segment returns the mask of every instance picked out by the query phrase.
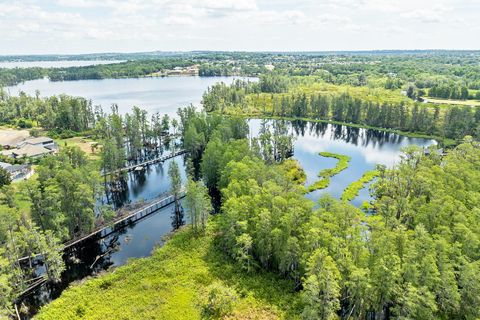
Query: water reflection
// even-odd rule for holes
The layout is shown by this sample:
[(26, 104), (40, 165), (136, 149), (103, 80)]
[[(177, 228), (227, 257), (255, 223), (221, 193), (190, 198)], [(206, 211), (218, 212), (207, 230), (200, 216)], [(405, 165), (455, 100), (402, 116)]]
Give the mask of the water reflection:
[[(66, 267), (59, 283), (46, 283), (25, 297), (24, 303), (29, 306), (32, 315), (43, 305), (58, 297), (61, 293), (71, 282), (91, 276), (115, 266), (123, 265), (131, 258), (137, 258), (149, 256), (156, 245), (163, 245), (162, 237), (186, 223), (184, 208), (181, 200), (178, 206), (172, 204), (134, 223), (127, 221), (116, 226), (110, 234), (102, 236), (98, 235), (65, 250), (63, 257)], [(117, 208), (133, 203), (151, 200), (169, 192), (170, 186), (170, 180), (167, 173), (168, 167), (173, 160), (179, 165), (182, 181), (186, 181), (185, 160), (184, 156), (179, 156), (150, 166), (144, 172), (132, 172), (127, 175), (126, 189), (121, 192), (114, 193), (112, 198)], [(42, 274), (45, 270), (41, 261), (37, 261), (37, 275)]]
[[(305, 170), (307, 177), (306, 185), (310, 185), (318, 179), (318, 171), (335, 166), (336, 160), (319, 156), (319, 152), (325, 151), (347, 155), (351, 157), (350, 167), (332, 178), (329, 187), (307, 194), (308, 198), (317, 201), (321, 195), (328, 193), (338, 198), (349, 184), (359, 179), (365, 171), (373, 170), (376, 164), (382, 164), (390, 167), (400, 159), (401, 149), (409, 145), (415, 144), (422, 147), (436, 144), (435, 140), (419, 138), (411, 138), (394, 133), (370, 129), (358, 128), (320, 122), (311, 122), (297, 120), (293, 121), (284, 121), (290, 129), (291, 134), (295, 137), (293, 158), (297, 159)], [(249, 121), (251, 137), (258, 135), (261, 125), (266, 120), (253, 119)], [(369, 190), (362, 190), (359, 196), (352, 203), (359, 205), (364, 201), (370, 200)], [(270, 120), (266, 123), (279, 120)]]

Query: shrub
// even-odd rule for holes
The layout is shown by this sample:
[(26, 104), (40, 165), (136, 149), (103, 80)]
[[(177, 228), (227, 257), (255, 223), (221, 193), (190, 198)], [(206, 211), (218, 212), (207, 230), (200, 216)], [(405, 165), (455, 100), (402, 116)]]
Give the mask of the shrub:
[(237, 293), (232, 289), (226, 286), (220, 282), (215, 282), (206, 289), (208, 290), (207, 297), (207, 301), (204, 307), (204, 312), (206, 316), (222, 317), (229, 314), (233, 311), (235, 303), (238, 299)]

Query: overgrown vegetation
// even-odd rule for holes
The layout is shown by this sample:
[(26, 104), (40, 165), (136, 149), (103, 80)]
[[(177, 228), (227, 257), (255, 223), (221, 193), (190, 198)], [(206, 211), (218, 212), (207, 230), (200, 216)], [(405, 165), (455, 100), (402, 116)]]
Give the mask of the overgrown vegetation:
[(387, 170), (375, 185), (374, 215), (368, 217), (356, 208), (328, 197), (321, 199), (317, 210), (304, 198), (301, 189), (292, 188), (274, 168), (266, 166), (258, 160), (247, 158), (229, 164), (225, 173), (229, 182), (223, 192), (222, 213), (219, 218), (222, 231), (219, 236), (227, 253), (246, 271), (261, 269), (270, 270), (291, 279), (302, 291), (304, 306), (302, 315), (306, 319), (328, 319), (338, 316), (345, 318), (385, 317), (423, 319), (447, 318), (451, 319), (474, 318), (480, 316), (477, 306), (480, 289), (478, 278), (479, 267), (478, 208), (480, 149), (477, 143), (468, 142), (459, 146), (443, 159), (438, 155), (424, 156), (422, 150), (414, 147), (407, 149), (400, 164), (392, 170)]
[[(216, 167), (220, 177), (215, 188), (221, 188), (221, 212), (205, 238), (199, 234), (193, 238), (187, 231), (183, 231), (151, 258), (138, 260), (109, 274), (67, 291), (40, 314), (40, 319), (86, 317), (97, 318), (120, 315), (131, 318), (156, 316), (178, 319), (212, 316), (241, 317), (244, 309), (267, 318), (279, 315), (289, 318), (315, 319), (385, 317), (424, 319), (447, 318), (451, 319), (474, 318), (480, 316), (477, 306), (480, 289), (478, 257), (479, 245), (478, 193), (480, 189), (480, 147), (469, 138), (443, 158), (436, 153), (426, 156), (421, 149), (414, 147), (406, 149), (398, 166), (383, 173), (374, 187), (375, 199), (372, 216), (366, 216), (357, 208), (327, 196), (321, 199), (317, 208), (305, 197), (302, 187), (290, 179), (278, 163), (268, 164), (259, 153), (245, 147), (240, 138), (225, 141), (226, 148), (217, 156), (225, 166)], [(213, 251), (218, 260), (216, 278), (204, 269), (213, 240), (216, 244)], [(209, 117), (199, 113), (191, 113), (189, 123), (200, 123)], [(272, 273), (289, 280), (271, 285), (264, 282), (275, 278)], [(243, 289), (246, 284), (262, 289), (263, 295)], [(212, 133), (204, 150), (208, 150), (216, 134)], [(243, 155), (231, 158), (228, 154), (236, 150)], [(206, 161), (207, 151), (199, 153), (201, 162)], [(135, 309), (124, 300), (137, 300)], [(210, 129), (206, 126), (196, 134), (201, 136)], [(238, 278), (247, 279), (247, 284), (237, 282)], [(103, 303), (108, 295), (110, 304)], [(221, 274), (222, 285), (217, 281)]]
[(310, 185), (307, 189), (308, 192), (314, 192), (312, 191), (323, 189), (328, 187), (330, 183), (330, 178), (336, 175), (342, 171), (348, 168), (349, 163), (351, 159), (349, 156), (338, 154), (327, 152), (320, 152), (319, 155), (323, 157), (334, 158), (338, 160), (338, 161), (334, 168), (329, 168), (321, 170), (318, 174), (319, 180)]
[[(39, 314), (40, 319), (166, 318), (171, 319), (219, 318), (388, 319), (475, 319), (480, 317), (480, 197), (480, 133), (480, 108), (421, 103), (426, 94), (447, 99), (475, 99), (480, 87), (476, 58), (478, 53), (461, 54), (429, 52), (424, 54), (398, 55), (367, 54), (363, 55), (219, 53), (149, 61), (131, 61), (115, 66), (76, 68), (48, 73), (55, 80), (111, 77), (140, 76), (175, 66), (188, 66), (198, 63), (201, 75), (235, 74), (261, 74), (259, 82), (237, 81), (213, 86), (204, 96), (203, 105), (210, 114), (197, 112), (193, 106), (180, 109), (178, 123), (156, 114), (149, 120), (145, 111), (135, 107), (132, 114), (120, 115), (114, 106), (109, 116), (83, 99), (63, 96), (47, 98), (21, 96), (11, 97), (0, 91), (0, 123), (21, 127), (41, 127), (59, 135), (72, 135), (88, 132), (98, 137), (103, 147), (100, 156), (100, 165), (105, 173), (123, 167), (126, 162), (137, 163), (157, 155), (168, 141), (170, 122), (190, 157), (187, 166), (189, 178), (186, 201), (192, 226), (184, 228), (150, 258), (135, 260), (115, 271), (72, 287)], [(12, 315), (12, 303), (31, 281), (32, 270), (19, 265), (20, 256), (28, 262), (39, 252), (49, 267), (42, 280), (58, 281), (64, 267), (60, 255), (60, 241), (91, 231), (95, 225), (111, 218), (112, 210), (95, 210), (100, 184), (99, 165), (90, 161), (76, 148), (65, 148), (57, 158), (47, 157), (40, 162), (35, 179), (18, 187), (8, 184), (2, 187), (0, 209), (0, 284), (2, 313)], [(293, 138), (284, 122), (275, 122), (273, 126), (263, 120), (258, 136), (246, 139), (249, 131), (244, 117), (251, 115), (284, 118), (309, 119), (424, 134), (455, 140), (458, 145), (445, 155), (434, 152), (427, 155), (421, 148), (407, 147), (396, 167), (366, 173), (344, 191), (341, 202), (325, 195), (317, 204), (305, 198), (305, 175), (297, 163), (288, 159), (293, 152)], [(320, 180), (309, 187), (309, 191), (328, 186), (331, 177), (348, 167), (350, 157), (324, 152), (320, 156), (337, 158), (337, 166), (319, 172)], [(348, 203), (367, 182), (376, 177), (372, 190), (374, 196), (368, 216)], [(173, 192), (177, 198), (181, 188), (180, 169), (173, 164), (169, 169)], [(22, 73), (17, 70), (6, 78), (15, 80), (36, 76), (34, 71)], [(209, 194), (218, 215), (212, 219), (207, 216), (212, 209)], [(110, 182), (121, 180), (121, 176), (111, 178)], [(239, 115), (224, 118), (219, 114)]]
[[(151, 257), (131, 261), (126, 265), (95, 279), (89, 279), (80, 285), (74, 285), (64, 292), (62, 296), (41, 310), (35, 319), (103, 319), (107, 318), (124, 319), (176, 319), (227, 318), (231, 319), (246, 318), (266, 319), (293, 318), (299, 313), (300, 302), (290, 282), (267, 272), (246, 273), (239, 269), (234, 262), (225, 257), (214, 241), (216, 222), (211, 220), (206, 235), (195, 236), (191, 228), (187, 227), (177, 232), (162, 248), (155, 250)], [(105, 303), (107, 295), (109, 303)]]
[(374, 179), (380, 175), (380, 170), (370, 170), (372, 171), (367, 171), (363, 174), (361, 178), (356, 181), (352, 182), (343, 192), (341, 198), (342, 201), (351, 201), (356, 197), (357, 197), (360, 190), (365, 187), (365, 185), (369, 183)]

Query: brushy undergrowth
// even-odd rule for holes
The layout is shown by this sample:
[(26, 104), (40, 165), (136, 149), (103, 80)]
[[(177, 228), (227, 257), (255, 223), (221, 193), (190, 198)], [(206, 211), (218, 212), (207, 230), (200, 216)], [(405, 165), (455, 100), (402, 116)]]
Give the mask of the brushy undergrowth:
[[(198, 319), (206, 318), (251, 319), (296, 319), (302, 308), (299, 295), (294, 292), (293, 283), (268, 272), (260, 271), (246, 273), (227, 257), (214, 243), (216, 219), (212, 219), (206, 235), (194, 237), (188, 226), (175, 233), (165, 246), (156, 250), (151, 257), (131, 260), (126, 265), (98, 277), (89, 279), (80, 284), (71, 285), (60, 297), (41, 309), (36, 318), (40, 320), (85, 319)], [(212, 286), (220, 286), (233, 295), (234, 300), (212, 305)], [(212, 309), (216, 312), (205, 312)]]
[(310, 192), (317, 190), (323, 189), (329, 186), (330, 182), (330, 178), (336, 175), (342, 171), (348, 168), (351, 157), (344, 155), (327, 152), (320, 152), (319, 155), (330, 158), (334, 158), (338, 160), (337, 165), (333, 168), (329, 168), (321, 170), (318, 175), (321, 179), (317, 181), (311, 185), (306, 189)]

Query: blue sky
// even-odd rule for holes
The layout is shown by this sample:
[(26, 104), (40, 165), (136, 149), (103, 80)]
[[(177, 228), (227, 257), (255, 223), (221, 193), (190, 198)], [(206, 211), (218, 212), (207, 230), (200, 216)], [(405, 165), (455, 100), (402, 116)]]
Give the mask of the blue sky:
[(23, 0), (10, 1), (0, 0), (0, 54), (71, 53), (151, 51), (155, 50), (174, 51), (198, 50), (287, 51), (343, 50), (401, 49), (480, 49), (480, 0), (268, 0), (100, 0)]

